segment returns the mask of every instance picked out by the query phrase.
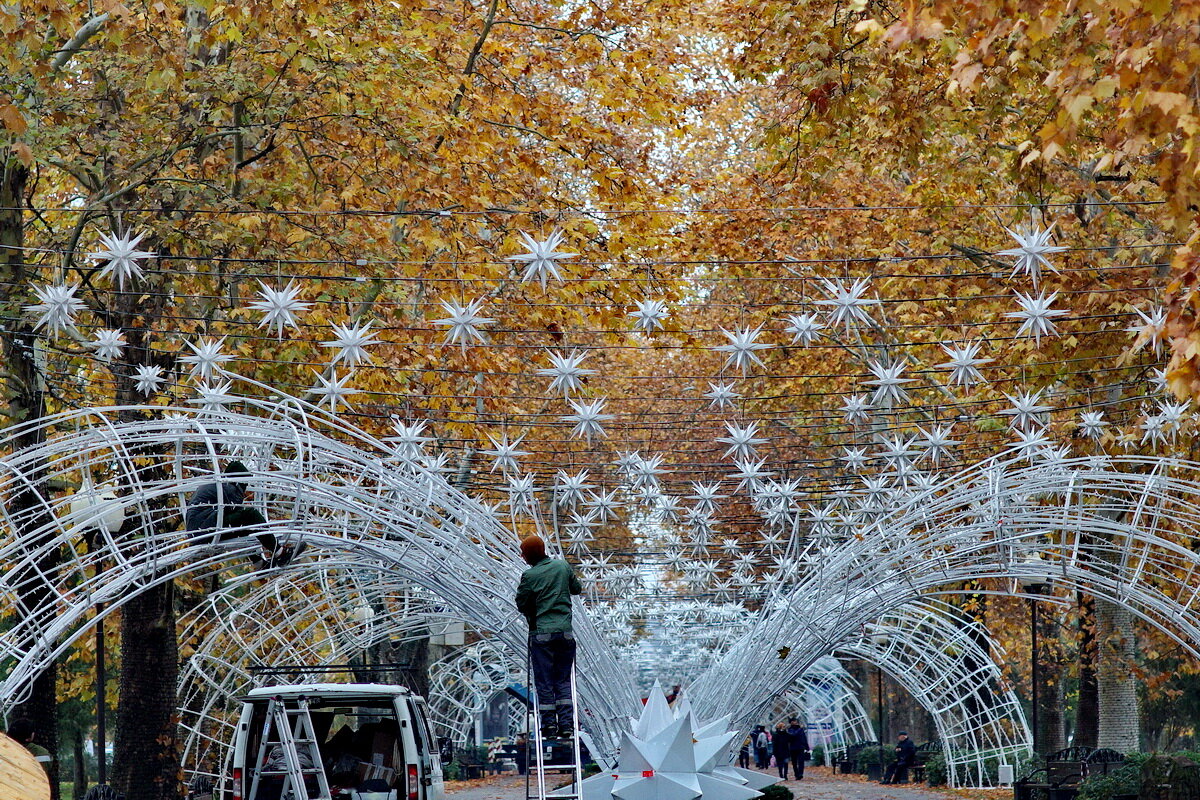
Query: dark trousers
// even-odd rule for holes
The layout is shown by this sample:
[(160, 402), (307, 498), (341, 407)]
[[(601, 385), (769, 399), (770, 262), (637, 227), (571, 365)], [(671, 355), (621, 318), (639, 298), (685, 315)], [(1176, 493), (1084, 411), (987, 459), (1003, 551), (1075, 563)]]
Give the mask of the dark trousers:
[(790, 752), (790, 759), (795, 780), (799, 780), (803, 779), (804, 775), (807, 751), (803, 750), (794, 750)]
[(206, 529), (196, 532), (202, 534), (212, 532), (211, 542), (215, 543), (253, 535), (257, 538), (264, 550), (274, 552), (277, 544), (276, 536), (269, 532), (256, 533), (256, 527), (266, 524), (267, 520), (256, 508), (248, 506), (227, 506), (222, 509), (221, 520), (222, 527), (218, 529)]
[(739, 767), (746, 769), (750, 768), (750, 755), (748, 749), (743, 749), (739, 751), (738, 761), (739, 759)]
[(530, 635), (529, 644), (530, 661), (542, 727), (547, 728), (556, 725), (561, 730), (569, 730), (573, 727), (574, 719), (571, 691), (571, 675), (576, 653), (576, 643), (571, 633), (538, 633)]
[(908, 775), (909, 765), (905, 764), (903, 765), (896, 763), (888, 765), (888, 766), (882, 782), (886, 784), (903, 783), (908, 783)]
[(786, 780), (788, 776), (788, 755), (787, 751), (777, 751), (775, 757), (776, 762), (780, 778)]
[(767, 748), (763, 748), (755, 747), (754, 749), (757, 768), (762, 769), (766, 768), (769, 764), (769, 753)]

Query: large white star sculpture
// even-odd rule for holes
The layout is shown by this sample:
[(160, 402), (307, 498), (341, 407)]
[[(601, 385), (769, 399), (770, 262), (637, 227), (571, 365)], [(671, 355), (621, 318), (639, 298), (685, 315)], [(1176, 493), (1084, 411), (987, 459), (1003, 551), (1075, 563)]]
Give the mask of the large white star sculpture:
[[(698, 722), (684, 698), (677, 699), (673, 707), (668, 704), (661, 688), (655, 685), (637, 721), (632, 721), (631, 730), (622, 736), (617, 763), (611, 772), (603, 772), (584, 781), (581, 787), (582, 800), (698, 800), (749, 800), (761, 794), (759, 790), (776, 782), (772, 776), (730, 766), (728, 760), (734, 742), (740, 734), (727, 728), (729, 718), (725, 717), (703, 724)], [(563, 796), (573, 790), (570, 786), (548, 796)]]
[(545, 291), (548, 278), (553, 278), (561, 282), (562, 278), (558, 270), (560, 260), (574, 258), (578, 253), (557, 252), (556, 248), (565, 240), (565, 235), (556, 228), (544, 241), (538, 241), (525, 232), (519, 232), (528, 252), (508, 257), (508, 261), (522, 261), (527, 263), (521, 278), (523, 282), (538, 280)]
[(106, 262), (99, 274), (100, 278), (112, 274), (116, 281), (119, 290), (124, 291), (124, 284), (127, 279), (139, 279), (144, 275), (139, 261), (155, 257), (155, 252), (138, 250), (137, 247), (145, 233), (135, 235), (130, 232), (120, 234), (114, 233), (100, 235), (100, 249), (88, 254), (89, 259)]

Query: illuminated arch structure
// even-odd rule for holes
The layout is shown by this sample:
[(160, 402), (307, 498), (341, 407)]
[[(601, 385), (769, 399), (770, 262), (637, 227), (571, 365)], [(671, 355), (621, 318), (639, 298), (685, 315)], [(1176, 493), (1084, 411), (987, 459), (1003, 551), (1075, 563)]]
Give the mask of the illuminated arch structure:
[[(311, 550), (283, 573), (386, 571), (439, 599), (449, 613), (474, 625), (513, 653), (523, 654), (524, 626), (511, 608), (511, 596), (521, 569), (515, 539), (487, 508), (454, 488), (439, 471), (398, 457), (393, 446), (298, 402), (243, 401), (250, 414), (214, 409), (173, 409), (155, 418), (145, 409), (97, 409), (64, 413), (39, 422), (53, 432), (43, 444), (13, 451), (24, 426), (14, 426), (0, 443), (0, 493), (23, 501), (0, 506), (5, 534), (0, 544), (4, 596), (14, 598), (12, 627), (0, 634), (0, 655), (15, 664), (0, 684), (4, 704), (18, 702), (30, 678), (90, 628), (98, 602), (110, 613), (141, 588), (184, 575), (208, 576), (258, 548), (252, 539), (215, 544), (191, 540), (178, 530), (178, 505), (231, 455), (243, 458), (256, 473), (248, 481), (280, 540), (304, 539)], [(702, 719), (733, 712), (735, 725), (749, 724), (821, 657), (842, 649), (878, 662), (936, 706), (938, 696), (958, 721), (945, 729), (949, 735), (977, 739), (980, 761), (1000, 747), (1001, 735), (977, 732), (1010, 726), (1007, 745), (1024, 746), (1023, 728), (1005, 703), (985, 707), (974, 720), (961, 701), (971, 683), (922, 680), (934, 667), (912, 669), (934, 654), (950, 634), (915, 606), (966, 581), (991, 581), (986, 591), (1020, 594), (1019, 579), (1032, 579), (1073, 593), (1079, 589), (1122, 605), (1177, 639), (1194, 656), (1200, 639), (1197, 569), (1197, 465), (1164, 458), (1068, 458), (1041, 451), (1029, 459), (991, 459), (921, 487), (908, 486), (900, 475), (882, 501), (877, 491), (850, 499), (864, 534), (831, 548), (790, 581), (776, 581), (762, 597), (762, 611), (688, 689), (692, 707)], [(636, 684), (596, 629), (579, 614), (581, 698), (597, 745), (611, 752), (639, 704)], [(119, 487), (116, 496), (95, 492), (91, 502), (79, 504), (51, 489), (90, 473)], [(103, 533), (87, 548), (84, 534), (119, 507), (127, 520), (118, 535)], [(46, 572), (41, 565), (60, 548), (67, 558), (65, 568)], [(957, 781), (984, 780), (979, 764), (962, 766)], [(789, 669), (761, 656), (783, 647), (790, 649)], [(30, 608), (18, 603), (38, 590), (49, 599)], [(252, 573), (232, 578), (232, 585), (250, 585), (264, 576)], [(942, 632), (923, 643), (925, 628)]]

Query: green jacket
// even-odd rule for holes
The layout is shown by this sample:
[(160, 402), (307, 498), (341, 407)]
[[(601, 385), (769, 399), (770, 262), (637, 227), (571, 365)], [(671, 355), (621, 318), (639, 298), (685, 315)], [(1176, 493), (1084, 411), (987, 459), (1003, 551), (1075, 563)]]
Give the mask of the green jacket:
[(571, 632), (571, 596), (582, 593), (582, 585), (566, 560), (546, 558), (524, 571), (516, 593), (516, 607), (528, 620), (531, 633)]

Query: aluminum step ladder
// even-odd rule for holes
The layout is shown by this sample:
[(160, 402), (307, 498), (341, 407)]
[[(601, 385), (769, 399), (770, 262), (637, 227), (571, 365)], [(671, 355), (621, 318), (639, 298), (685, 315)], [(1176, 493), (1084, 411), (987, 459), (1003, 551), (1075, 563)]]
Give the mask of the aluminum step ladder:
[[(289, 707), (280, 696), (269, 701), (255, 764), (255, 771), (248, 799), (253, 800), (258, 797), (258, 788), (264, 778), (283, 777), (280, 800), (332, 800), (311, 716), (306, 698), (299, 698), (294, 707)], [(265, 768), (266, 759), (277, 747), (284, 760), (282, 768)], [(316, 778), (317, 794), (309, 795), (309, 786), (305, 779), (310, 777)]]
[[(553, 753), (553, 747), (548, 745), (542, 734), (542, 721), (536, 690), (531, 674), (528, 684), (530, 691), (531, 730), (534, 758), (526, 771), (526, 800), (581, 800), (582, 772), (579, 715), (575, 668), (573, 663), (571, 672), (570, 689), (572, 705), (572, 733), (569, 744), (568, 761), (547, 762), (547, 752)], [(553, 790), (547, 790), (547, 773), (570, 774), (572, 784)]]

